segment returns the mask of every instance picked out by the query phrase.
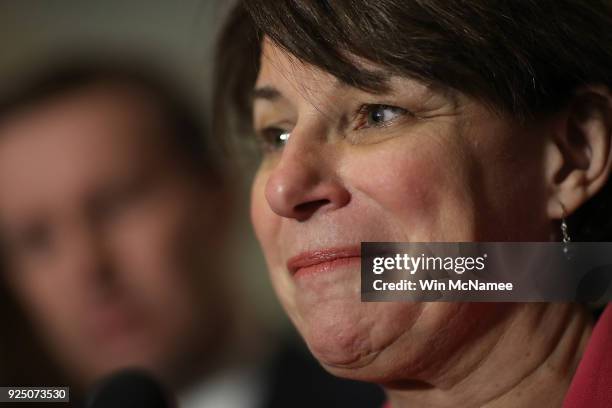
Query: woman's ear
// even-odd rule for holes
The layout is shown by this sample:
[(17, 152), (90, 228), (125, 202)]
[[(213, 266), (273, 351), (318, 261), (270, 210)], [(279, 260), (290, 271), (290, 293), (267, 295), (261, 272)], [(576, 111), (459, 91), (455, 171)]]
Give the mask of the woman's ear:
[(547, 142), (546, 153), (546, 175), (551, 191), (547, 207), (548, 214), (551, 219), (559, 219), (572, 213), (597, 193), (607, 183), (612, 167), (612, 90), (606, 86), (589, 86), (578, 89), (556, 124), (551, 139)]

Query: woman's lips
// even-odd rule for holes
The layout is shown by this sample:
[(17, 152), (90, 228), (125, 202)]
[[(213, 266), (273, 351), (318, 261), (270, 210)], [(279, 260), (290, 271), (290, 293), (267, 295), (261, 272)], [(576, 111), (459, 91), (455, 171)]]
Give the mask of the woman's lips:
[(329, 248), (301, 253), (291, 258), (287, 262), (287, 269), (292, 276), (297, 277), (313, 274), (313, 273), (326, 272), (341, 266), (345, 266), (361, 258), (360, 246), (351, 246), (353, 247)]

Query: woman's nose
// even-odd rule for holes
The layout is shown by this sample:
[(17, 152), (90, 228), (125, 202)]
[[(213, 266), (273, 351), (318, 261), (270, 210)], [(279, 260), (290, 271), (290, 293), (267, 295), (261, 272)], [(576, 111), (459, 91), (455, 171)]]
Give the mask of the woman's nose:
[(348, 204), (351, 197), (349, 192), (344, 186), (331, 165), (323, 164), (324, 160), (314, 152), (308, 152), (294, 148), (288, 143), (281, 155), (280, 160), (272, 172), (266, 184), (265, 195), (268, 203), (273, 211), (282, 217), (291, 218), (301, 221), (305, 221), (317, 213), (325, 212), (341, 208)]

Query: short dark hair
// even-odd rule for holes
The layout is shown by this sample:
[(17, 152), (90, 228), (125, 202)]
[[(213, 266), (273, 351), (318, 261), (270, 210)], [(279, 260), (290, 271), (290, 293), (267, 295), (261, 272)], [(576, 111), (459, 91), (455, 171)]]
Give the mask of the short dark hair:
[(259, 69), (259, 60), (261, 49), (261, 38), (251, 18), (240, 0), (232, 9), (221, 30), (217, 39), (213, 77), (214, 81), (212, 115), (212, 123), (214, 134), (224, 142), (225, 146), (229, 148), (229, 140), (235, 135), (244, 135), (252, 133), (252, 107), (251, 92), (254, 86)]
[(183, 158), (181, 162), (186, 164), (191, 169), (216, 179), (219, 175), (218, 165), (215, 161), (209, 143), (209, 125), (194, 98), (181, 88), (178, 83), (171, 80), (171, 75), (162, 69), (137, 58), (109, 58), (81, 55), (76, 55), (65, 59), (61, 62), (37, 69), (26, 75), (13, 86), (3, 92), (0, 98), (0, 121), (18, 111), (95, 85), (125, 86), (138, 91), (143, 91), (151, 102), (160, 108), (161, 118), (169, 131), (169, 145)]
[[(426, 83), (436, 83), (482, 99), (498, 109), (522, 118), (546, 110), (554, 111), (571, 96), (577, 86), (594, 83), (612, 86), (612, 13), (609, 0), (471, 0), (459, 1), (437, 0), (389, 0), (367, 1), (340, 0), (316, 1), (284, 0), (245, 0), (245, 6), (260, 31), (297, 58), (327, 71), (347, 84), (368, 90), (385, 90), (386, 73), (416, 78)], [(357, 66), (353, 56), (372, 62), (384, 69), (383, 74)]]
[[(579, 87), (588, 84), (602, 84), (612, 89), (612, 3), (608, 0), (469, 0), (459, 1), (437, 0), (331, 0), (311, 1), (289, 0), (245, 0), (236, 6), (218, 43), (218, 71), (215, 107), (238, 113), (239, 130), (247, 129), (251, 122), (250, 97), (257, 73), (262, 40), (264, 36), (300, 60), (322, 69), (349, 85), (369, 91), (385, 91), (389, 75), (405, 76), (458, 91), (479, 99), (497, 112), (510, 115), (517, 120), (526, 121), (563, 108)], [(572, 236), (579, 241), (610, 240), (612, 232), (612, 182), (608, 182), (600, 192), (569, 218)], [(372, 62), (383, 71), (373, 71), (357, 64), (354, 57)], [(216, 120), (228, 122), (229, 114), (214, 115)]]

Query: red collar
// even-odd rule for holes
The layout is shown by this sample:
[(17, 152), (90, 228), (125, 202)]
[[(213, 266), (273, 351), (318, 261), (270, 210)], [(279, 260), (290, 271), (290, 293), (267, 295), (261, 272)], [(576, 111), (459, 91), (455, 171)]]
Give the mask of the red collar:
[(612, 306), (608, 306), (599, 319), (596, 325), (569, 389), (564, 402), (563, 408), (603, 408), (612, 406)]

